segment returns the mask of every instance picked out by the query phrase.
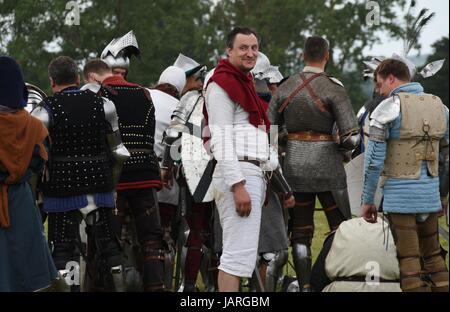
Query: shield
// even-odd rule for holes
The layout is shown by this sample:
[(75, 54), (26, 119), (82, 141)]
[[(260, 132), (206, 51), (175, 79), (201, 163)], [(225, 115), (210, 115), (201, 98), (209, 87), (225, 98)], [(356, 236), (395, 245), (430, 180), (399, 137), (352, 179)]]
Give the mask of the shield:
[(193, 94), (185, 100), (190, 101), (195, 101), (192, 112), (187, 119), (185, 130), (182, 134), (181, 141), (181, 156), (185, 178), (190, 191), (194, 198), (194, 202), (209, 202), (214, 200), (212, 182), (212, 177), (215, 167), (215, 161), (207, 151), (204, 146), (202, 137), (203, 127), (203, 112), (204, 98), (200, 93)]
[[(364, 154), (361, 154), (345, 165), (345, 169), (347, 177), (348, 194), (349, 194), (350, 207), (352, 214), (357, 217), (361, 217), (361, 201), (363, 188), (364, 178)], [(379, 207), (381, 203), (382, 194), (379, 182), (376, 192), (374, 201), (376, 206)]]

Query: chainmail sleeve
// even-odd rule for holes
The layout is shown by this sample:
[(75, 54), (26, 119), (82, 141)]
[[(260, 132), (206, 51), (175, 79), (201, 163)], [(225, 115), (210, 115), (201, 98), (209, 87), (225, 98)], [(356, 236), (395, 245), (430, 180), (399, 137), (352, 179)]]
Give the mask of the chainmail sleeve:
[(342, 138), (350, 134), (355, 132), (359, 132), (358, 122), (354, 111), (347, 93), (343, 87), (335, 85), (330, 89), (330, 93), (327, 97), (327, 101), (331, 109), (333, 114), (336, 121), (337, 126), (339, 130), (339, 136)]

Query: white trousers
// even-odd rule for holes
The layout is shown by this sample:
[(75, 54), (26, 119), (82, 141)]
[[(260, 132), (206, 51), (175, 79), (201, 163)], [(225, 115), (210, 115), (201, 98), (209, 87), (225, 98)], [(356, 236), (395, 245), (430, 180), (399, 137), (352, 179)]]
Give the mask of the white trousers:
[(262, 170), (258, 167), (250, 163), (244, 162), (240, 162), (241, 167), (246, 181), (245, 187), (251, 198), (251, 214), (247, 217), (242, 217), (237, 214), (233, 193), (225, 183), (223, 177), (214, 175), (213, 180), (215, 191), (215, 200), (223, 233), (223, 252), (220, 261), (219, 270), (238, 277), (251, 277), (256, 265), (261, 218), (261, 211), (265, 198), (266, 184)]

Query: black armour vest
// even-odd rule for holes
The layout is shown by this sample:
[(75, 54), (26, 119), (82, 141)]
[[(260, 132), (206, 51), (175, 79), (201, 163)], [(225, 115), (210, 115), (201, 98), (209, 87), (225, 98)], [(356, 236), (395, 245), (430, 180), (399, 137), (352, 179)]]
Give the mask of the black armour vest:
[(48, 175), (43, 184), (43, 192), (45, 196), (56, 197), (62, 197), (105, 192), (111, 192), (114, 188), (112, 176), (112, 169), (114, 165), (114, 159), (107, 141), (107, 135), (112, 129), (105, 116), (102, 98), (89, 91), (70, 93), (58, 93), (45, 99), (43, 104), (50, 116), (50, 125), (49, 129), (51, 141), (48, 168)]
[(143, 88), (138, 86), (124, 86), (110, 85), (106, 87), (104, 85), (100, 91), (101, 95), (113, 101), (116, 107), (119, 120), (119, 127), (123, 143), (131, 154), (131, 156), (124, 164), (119, 184), (120, 183), (137, 182), (155, 180), (160, 180), (159, 170), (159, 166), (154, 149), (155, 119), (155, 109), (149, 93)]

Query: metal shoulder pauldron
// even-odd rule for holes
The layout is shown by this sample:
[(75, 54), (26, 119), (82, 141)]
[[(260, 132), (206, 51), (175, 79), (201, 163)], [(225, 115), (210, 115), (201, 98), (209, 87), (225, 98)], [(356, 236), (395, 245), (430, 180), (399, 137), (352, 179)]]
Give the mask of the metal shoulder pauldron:
[(370, 116), (370, 126), (376, 126), (374, 127), (384, 128), (385, 125), (395, 120), (399, 116), (400, 112), (400, 98), (395, 95), (386, 99), (380, 103)]

